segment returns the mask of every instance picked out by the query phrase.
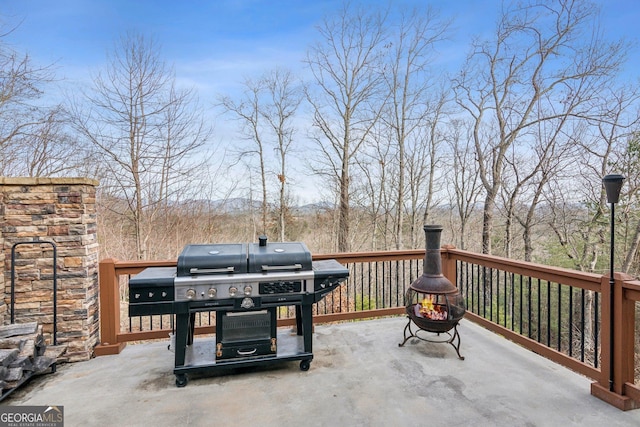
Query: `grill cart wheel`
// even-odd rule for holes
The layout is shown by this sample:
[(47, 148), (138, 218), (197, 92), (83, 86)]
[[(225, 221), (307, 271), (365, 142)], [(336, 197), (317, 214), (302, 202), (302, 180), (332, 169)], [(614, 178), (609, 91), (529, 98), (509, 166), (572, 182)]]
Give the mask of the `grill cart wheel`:
[(176, 386), (179, 387), (184, 387), (187, 385), (188, 381), (187, 375), (185, 374), (176, 374)]
[(303, 371), (308, 371), (310, 368), (310, 360), (302, 360), (300, 363), (300, 370)]

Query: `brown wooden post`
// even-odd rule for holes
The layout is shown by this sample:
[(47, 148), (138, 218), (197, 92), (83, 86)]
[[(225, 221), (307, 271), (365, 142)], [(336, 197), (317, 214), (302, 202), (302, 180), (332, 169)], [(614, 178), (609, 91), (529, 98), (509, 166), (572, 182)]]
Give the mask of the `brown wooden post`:
[(115, 267), (117, 260), (113, 259), (104, 259), (99, 264), (99, 281), (100, 303), (100, 343), (95, 347), (94, 352), (96, 356), (115, 354), (120, 353), (127, 343), (122, 342), (118, 343), (118, 335), (120, 331), (120, 310), (119, 287), (119, 279), (116, 274)]
[[(625, 384), (635, 382), (635, 315), (635, 301), (625, 297), (626, 293), (624, 285), (626, 281), (633, 281), (633, 277), (623, 273), (616, 273), (614, 276), (616, 284), (615, 291), (616, 306), (621, 308), (615, 312), (615, 322), (616, 330), (615, 339), (616, 347), (614, 352), (615, 360), (615, 376), (616, 380), (614, 385), (616, 393), (626, 395)], [(636, 402), (636, 407), (640, 402)]]
[(608, 390), (612, 387), (610, 375), (613, 356), (611, 353), (611, 341), (613, 338), (611, 335), (612, 328), (611, 323), (612, 318), (611, 313), (612, 308), (610, 302), (612, 301), (611, 294), (613, 290), (610, 286), (609, 276), (602, 276), (601, 283), (601, 320), (601, 325), (600, 329), (601, 335), (600, 345), (601, 351), (601, 370), (602, 374), (599, 383)]
[[(640, 407), (640, 403), (625, 395), (625, 383), (634, 383), (634, 375), (635, 301), (624, 299), (624, 281), (632, 278), (624, 273), (614, 273), (614, 286), (612, 290), (609, 281), (609, 276), (603, 276), (601, 281), (602, 307), (601, 317), (602, 321), (601, 334), (601, 374), (599, 382), (591, 384), (591, 394), (622, 410), (628, 410)], [(610, 297), (613, 291), (613, 317), (611, 310)], [(609, 333), (611, 323), (610, 319), (613, 319), (613, 336)], [(613, 338), (613, 355), (610, 351), (611, 343)], [(611, 384), (610, 372), (614, 372)]]
[(456, 261), (449, 252), (449, 249), (455, 249), (455, 246), (451, 245), (443, 245), (441, 249), (442, 267), (442, 272), (445, 277), (453, 284), (457, 287), (456, 266)]
[(624, 339), (625, 307), (624, 307), (622, 282), (617, 272), (614, 276), (615, 281), (614, 292), (614, 352), (612, 357), (614, 369), (614, 378), (613, 391), (619, 395), (623, 395), (623, 386), (625, 381), (624, 374), (625, 376), (624, 368), (625, 362), (623, 356), (623, 351), (625, 346)]

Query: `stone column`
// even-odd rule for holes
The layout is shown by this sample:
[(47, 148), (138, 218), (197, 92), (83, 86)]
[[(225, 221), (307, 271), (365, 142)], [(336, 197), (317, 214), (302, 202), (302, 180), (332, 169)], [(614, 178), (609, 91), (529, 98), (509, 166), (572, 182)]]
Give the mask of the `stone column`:
[[(5, 281), (4, 274), (0, 273), (0, 324), (5, 324), (5, 319), (7, 316), (7, 305), (5, 299)], [(4, 222), (4, 206), (3, 195), (0, 191), (0, 248), (2, 248), (0, 251), (0, 267), (5, 265), (4, 245), (4, 241), (2, 233), (2, 225)]]
[(0, 177), (0, 230), (3, 242), (4, 272), (4, 303), (0, 308), (4, 324), (10, 321), (9, 313), (11, 278), (11, 252), (16, 242), (28, 242), (15, 247), (15, 323), (37, 321), (42, 324), (49, 343), (53, 329), (53, 249), (50, 244), (41, 244), (37, 241), (53, 242), (57, 249), (57, 343), (67, 346), (66, 357), (68, 361), (89, 360), (99, 337), (98, 275), (98, 251), (95, 198), (97, 181), (84, 178), (12, 178)]

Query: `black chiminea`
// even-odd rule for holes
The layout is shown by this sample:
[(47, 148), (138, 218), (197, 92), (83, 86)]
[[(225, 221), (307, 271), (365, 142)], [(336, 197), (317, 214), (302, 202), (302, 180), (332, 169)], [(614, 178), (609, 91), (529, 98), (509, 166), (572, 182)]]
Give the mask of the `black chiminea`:
[[(464, 360), (459, 351), (460, 343), (460, 337), (457, 330), (457, 325), (464, 315), (465, 311), (464, 301), (458, 290), (442, 273), (442, 265), (440, 245), (442, 226), (436, 225), (424, 225), (426, 250), (422, 275), (412, 283), (405, 295), (406, 314), (409, 320), (404, 330), (404, 341), (398, 345), (403, 346), (411, 338), (417, 338), (423, 341), (439, 343), (447, 343), (453, 346), (459, 358)], [(422, 331), (437, 334), (433, 337), (426, 337), (417, 335)], [(414, 333), (411, 326), (413, 322), (419, 329)], [(442, 333), (446, 334), (445, 338), (440, 337)]]

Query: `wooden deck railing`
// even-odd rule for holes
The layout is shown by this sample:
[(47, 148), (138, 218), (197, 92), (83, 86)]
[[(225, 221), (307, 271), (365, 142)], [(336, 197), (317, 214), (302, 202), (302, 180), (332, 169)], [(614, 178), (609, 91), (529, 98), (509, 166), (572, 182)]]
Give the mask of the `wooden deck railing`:
[[(467, 301), (468, 308), (465, 317), (547, 358), (593, 379), (590, 393), (623, 410), (640, 407), (640, 390), (635, 381), (636, 304), (640, 299), (640, 281), (616, 272), (613, 290), (609, 283), (609, 277), (468, 252), (445, 246), (442, 251), (443, 274), (458, 286)], [(413, 280), (422, 273), (423, 250), (395, 251), (314, 255), (313, 260), (334, 258), (349, 268), (350, 277), (346, 284), (337, 289), (317, 306), (314, 323), (350, 320), (404, 314), (404, 292)], [(577, 292), (594, 294), (596, 303), (592, 320), (595, 324), (596, 351), (590, 364), (584, 359), (584, 350), (577, 356), (558, 342), (555, 348), (543, 339), (532, 338), (532, 325), (522, 321), (515, 327), (514, 317), (519, 315), (515, 302), (522, 303), (525, 293), (517, 294), (517, 278), (531, 280), (546, 282), (546, 297), (549, 301), (553, 292), (559, 301), (544, 308), (541, 293), (537, 295), (538, 312), (533, 316), (543, 317), (542, 312), (551, 320), (551, 305), (557, 305), (557, 335), (562, 328), (575, 328), (572, 324), (566, 325), (566, 318), (561, 318), (563, 295), (568, 294), (570, 299)], [(167, 324), (160, 320), (160, 326), (143, 328), (141, 320), (139, 330), (134, 331), (123, 318), (128, 316), (126, 312), (126, 282), (130, 276), (152, 266), (176, 266), (176, 261), (135, 262), (107, 259), (100, 262), (99, 274), (100, 290), (100, 343), (95, 349), (95, 355), (118, 354), (128, 342), (164, 338), (171, 332), (172, 318)], [(279, 326), (292, 325), (296, 321), (285, 314), (279, 319)], [(213, 333), (213, 328), (205, 322), (196, 329), (196, 333)], [(467, 274), (469, 268), (481, 271), (482, 275)], [(482, 291), (482, 305), (473, 293)], [(506, 321), (506, 311), (510, 311), (510, 322)], [(548, 335), (551, 325), (546, 325)]]

